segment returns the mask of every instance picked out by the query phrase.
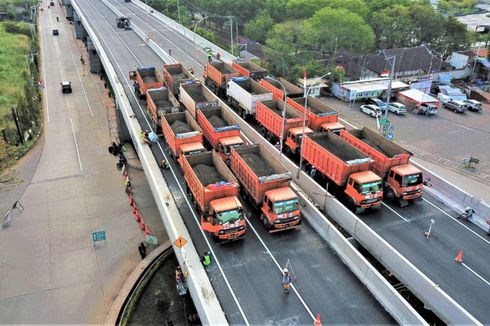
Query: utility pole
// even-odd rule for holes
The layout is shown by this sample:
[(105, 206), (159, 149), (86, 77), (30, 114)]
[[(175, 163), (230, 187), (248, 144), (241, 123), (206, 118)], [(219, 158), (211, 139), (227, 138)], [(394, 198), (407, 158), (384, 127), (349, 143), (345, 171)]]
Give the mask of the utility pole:
[(388, 85), (387, 93), (386, 106), (385, 115), (385, 119), (387, 119), (388, 113), (388, 108), (391, 96), (392, 82), (394, 75), (395, 71), (394, 70), (395, 68), (396, 56), (392, 56), (393, 62), (392, 60), (392, 65), (391, 70), (390, 77)]
[(15, 107), (12, 107), (12, 114), (14, 119), (15, 125), (16, 123), (17, 130), (20, 140), (21, 144), (24, 144), (23, 134), (20, 123)]
[(233, 19), (234, 17), (232, 16), (227, 17), (229, 18), (230, 30), (230, 36), (231, 50), (231, 54), (234, 55), (233, 52), (234, 52), (233, 49)]
[(178, 16), (179, 24), (181, 24), (181, 20), (180, 5), (180, 1), (178, 0), (177, 1)]

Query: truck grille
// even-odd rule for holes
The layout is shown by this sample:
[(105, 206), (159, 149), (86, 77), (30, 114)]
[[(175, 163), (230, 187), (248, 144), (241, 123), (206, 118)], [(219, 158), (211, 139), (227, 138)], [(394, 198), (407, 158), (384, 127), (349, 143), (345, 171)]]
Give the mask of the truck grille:
[(280, 223), (282, 224), (283, 223), (288, 223), (293, 221), (299, 218), (299, 216), (294, 216), (290, 217), (282, 219), (278, 219), (274, 222), (278, 224)]
[(376, 197), (375, 198), (367, 199), (361, 201), (361, 204), (367, 204), (376, 202), (381, 198)]

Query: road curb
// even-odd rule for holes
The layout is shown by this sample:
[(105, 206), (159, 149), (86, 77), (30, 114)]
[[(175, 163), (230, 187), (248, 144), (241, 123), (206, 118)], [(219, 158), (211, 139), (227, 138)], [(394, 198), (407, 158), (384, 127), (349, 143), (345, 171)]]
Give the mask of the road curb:
[(131, 273), (125, 283), (122, 287), (113, 303), (110, 308), (107, 315), (104, 325), (116, 325), (120, 312), (128, 296), (140, 278), (140, 277), (157, 257), (162, 253), (171, 247), (171, 242), (168, 240), (162, 244), (149, 253), (149, 255), (138, 264)]

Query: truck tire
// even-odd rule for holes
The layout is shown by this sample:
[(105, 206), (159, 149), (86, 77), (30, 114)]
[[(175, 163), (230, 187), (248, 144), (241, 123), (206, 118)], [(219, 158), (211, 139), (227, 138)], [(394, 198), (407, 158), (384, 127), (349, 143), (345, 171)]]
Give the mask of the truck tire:
[(293, 153), (291, 149), (287, 146), (285, 146), (285, 155), (290, 158), (293, 157)]
[(247, 114), (246, 110), (242, 109), (241, 112), (241, 116), (244, 120), (248, 120), (247, 119), (248, 114)]
[(266, 230), (270, 230), (272, 227), (272, 226), (269, 222), (269, 220), (263, 215), (265, 214), (261, 214), (261, 218), (263, 223)]
[(386, 191), (386, 198), (391, 201), (393, 201), (395, 198), (395, 194), (393, 190), (391, 188), (387, 188)]
[(266, 137), (266, 134), (267, 132), (265, 128), (266, 127), (260, 126), (259, 130), (261, 135), (264, 137)]
[(266, 134), (266, 138), (270, 143), (273, 139), (273, 134), (271, 132), (267, 131)]

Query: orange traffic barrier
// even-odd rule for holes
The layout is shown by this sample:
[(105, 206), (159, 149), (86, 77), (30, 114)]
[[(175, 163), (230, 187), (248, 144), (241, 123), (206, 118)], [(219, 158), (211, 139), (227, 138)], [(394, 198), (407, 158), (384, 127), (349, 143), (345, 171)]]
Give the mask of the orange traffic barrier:
[(146, 235), (150, 235), (150, 231), (149, 230), (146, 226), (145, 224), (144, 234)]
[(128, 195), (129, 199), (130, 206), (133, 206), (134, 204), (134, 199), (132, 195), (130, 194)]
[(456, 262), (458, 263), (462, 263), (463, 257), (463, 255), (462, 250), (459, 250), (458, 254), (455, 259)]
[(144, 231), (146, 227), (146, 226), (143, 219), (141, 217), (140, 219), (140, 223), (139, 225), (141, 230)]
[(133, 214), (137, 214), (136, 213), (138, 210), (136, 204), (135, 205), (134, 203), (133, 208), (132, 210)]
[(140, 220), (140, 216), (138, 211), (136, 211), (135, 215), (134, 213), (135, 219), (139, 224)]
[(317, 314), (316, 317), (314, 324), (314, 326), (321, 326), (321, 323), (320, 314)]

